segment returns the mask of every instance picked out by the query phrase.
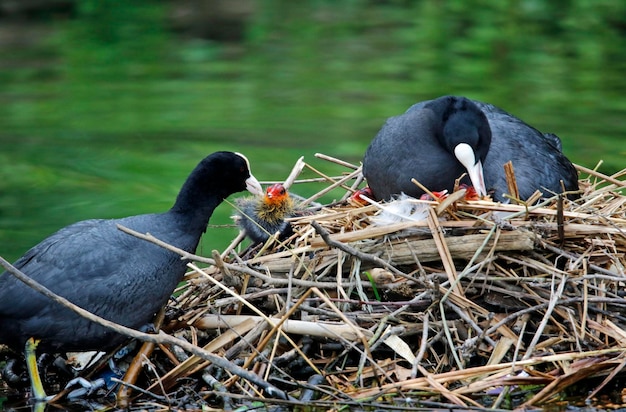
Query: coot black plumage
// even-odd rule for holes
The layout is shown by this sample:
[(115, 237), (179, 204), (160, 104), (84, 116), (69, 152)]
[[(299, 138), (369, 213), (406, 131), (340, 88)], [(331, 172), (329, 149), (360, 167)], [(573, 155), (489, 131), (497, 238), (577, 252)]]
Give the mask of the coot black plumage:
[(364, 174), (377, 199), (387, 199), (402, 192), (415, 197), (421, 196), (425, 192), (411, 182), (412, 177), (431, 190), (453, 190), (454, 180), (467, 171), (469, 177), (463, 183), (472, 183), (479, 195), (484, 195), (487, 188), (494, 190), (494, 200), (503, 201), (507, 188), (503, 165), (510, 160), (513, 164), (520, 197), (526, 200), (537, 188), (546, 194), (562, 192), (561, 181), (567, 191), (578, 190), (577, 175), (574, 167), (561, 151), (560, 142), (557, 136), (540, 132), (514, 116), (492, 105), (456, 96), (445, 96), (433, 100), (421, 102), (412, 106), (403, 114), (389, 119), (368, 147), (363, 162)]
[[(82, 221), (63, 228), (28, 251), (13, 265), (30, 277), (77, 305), (111, 321), (133, 328), (139, 328), (150, 323), (153, 315), (165, 304), (186, 270), (186, 262), (177, 254), (120, 231), (116, 225), (121, 225), (142, 233), (148, 232), (160, 239), (188, 252), (194, 252), (215, 208), (230, 194), (247, 189), (254, 193), (262, 193), (258, 181), (250, 174), (248, 160), (242, 155), (230, 152), (217, 152), (203, 159), (187, 178), (172, 208), (165, 213), (140, 215), (119, 219)], [(41, 340), (40, 349), (71, 351), (105, 350), (119, 344), (124, 337), (85, 319), (31, 289), (6, 272), (0, 275), (0, 341), (17, 350), (22, 350), (27, 339), (31, 337)]]
[(480, 194), (486, 194), (482, 173), (482, 165), (487, 155), (492, 136), (486, 117), (479, 108), (468, 99), (461, 97), (447, 96), (424, 103), (423, 107), (413, 107), (403, 114), (389, 119), (368, 147), (363, 162), (363, 171), (368, 183), (377, 199), (387, 199), (402, 192), (418, 198), (424, 191), (410, 181), (414, 178), (430, 190), (445, 190), (452, 191), (455, 179), (467, 171), (472, 183)]
[[(494, 189), (494, 199), (504, 201), (503, 194), (508, 192), (503, 166), (510, 160), (513, 165), (520, 198), (526, 200), (537, 190), (541, 191), (547, 197), (557, 193), (579, 191), (578, 174), (575, 167), (562, 151), (561, 140), (557, 135), (550, 133), (543, 133), (529, 125), (520, 119), (497, 107), (490, 104), (477, 101), (473, 101), (485, 114), (489, 123), (492, 134), (492, 141), (483, 167), (484, 171), (485, 184), (488, 189)], [(569, 198), (578, 198), (577, 194), (571, 194)]]
[(237, 199), (237, 204), (240, 210), (236, 217), (237, 223), (254, 244), (263, 243), (269, 239), (269, 236), (279, 233), (279, 239), (284, 239), (293, 233), (291, 226), (285, 219), (292, 216), (294, 209), (293, 201), (288, 192), (281, 183), (269, 186), (263, 196)]

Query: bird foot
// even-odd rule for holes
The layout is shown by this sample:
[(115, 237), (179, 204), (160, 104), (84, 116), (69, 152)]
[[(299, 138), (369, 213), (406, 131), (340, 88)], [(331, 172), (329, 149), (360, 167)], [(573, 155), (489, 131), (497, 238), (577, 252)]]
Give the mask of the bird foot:
[(24, 370), (19, 367), (20, 363), (15, 359), (8, 359), (1, 373), (2, 379), (10, 385), (15, 386), (25, 384), (29, 382), (28, 377)]
[(78, 377), (73, 379), (69, 381), (65, 387), (66, 390), (74, 386), (81, 386), (77, 389), (75, 389), (68, 393), (67, 398), (71, 400), (84, 397), (89, 396), (98, 390), (106, 386), (105, 379), (99, 378), (93, 381), (90, 381), (82, 377)]

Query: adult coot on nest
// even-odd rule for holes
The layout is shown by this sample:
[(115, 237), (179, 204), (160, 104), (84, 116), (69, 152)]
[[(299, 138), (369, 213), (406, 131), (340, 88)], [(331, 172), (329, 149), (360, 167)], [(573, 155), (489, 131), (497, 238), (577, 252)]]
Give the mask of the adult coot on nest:
[(480, 196), (492, 189), (494, 199), (500, 201), (507, 200), (503, 195), (508, 191), (503, 165), (511, 160), (513, 164), (520, 197), (527, 200), (537, 189), (547, 194), (578, 190), (577, 175), (575, 168), (562, 152), (559, 138), (551, 134), (544, 134), (512, 115), (492, 105), (456, 96), (445, 96), (436, 99), (415, 104), (403, 114), (389, 119), (368, 147), (363, 162), (364, 174), (377, 199), (387, 199), (402, 192), (415, 197), (421, 196), (425, 192), (411, 181), (412, 177), (430, 190), (452, 190), (455, 180), (467, 171), (469, 179), (465, 178), (465, 183), (471, 183)]
[(291, 217), (294, 212), (294, 204), (288, 192), (281, 183), (269, 186), (263, 196), (259, 196), (247, 198), (241, 198), (236, 201), (239, 208), (239, 212), (236, 216), (237, 223), (254, 244), (263, 243), (269, 239), (269, 236), (279, 233), (279, 238), (283, 239), (289, 236), (293, 233), (290, 224), (284, 220), (286, 218)]
[[(250, 173), (248, 161), (243, 155), (230, 152), (217, 152), (203, 159), (187, 178), (172, 208), (165, 213), (140, 215), (118, 219), (82, 221), (63, 228), (28, 251), (13, 265), (28, 276), (77, 305), (108, 320), (136, 329), (148, 324), (156, 313), (166, 302), (186, 271), (186, 263), (178, 254), (120, 231), (116, 225), (121, 225), (142, 233), (148, 232), (160, 239), (188, 252), (194, 252), (215, 208), (229, 195), (246, 189), (256, 194), (262, 193), (260, 184)], [(8, 273), (0, 274), (0, 342), (20, 351), (30, 337), (41, 340), (40, 347), (47, 351), (73, 351), (106, 350), (122, 342), (124, 337), (85, 319), (29, 288)]]

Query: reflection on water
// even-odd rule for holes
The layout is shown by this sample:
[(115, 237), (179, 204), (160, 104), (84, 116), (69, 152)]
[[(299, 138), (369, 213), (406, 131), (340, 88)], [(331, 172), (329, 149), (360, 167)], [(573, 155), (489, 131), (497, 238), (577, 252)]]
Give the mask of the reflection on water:
[[(595, 7), (573, 1), (565, 8), (549, 2), (497, 3), (477, 6), (471, 2), (318, 2), (305, 6), (301, 2), (259, 1), (248, 27), (245, 42), (220, 43), (173, 34), (168, 28), (166, 4), (148, 1), (125, 4), (85, 1), (72, 19), (0, 27), (0, 143), (0, 236), (1, 254), (12, 260), (57, 228), (88, 217), (115, 217), (167, 209), (188, 171), (210, 151), (225, 149), (245, 152), (260, 180), (283, 180), (298, 157), (303, 156), (331, 174), (343, 171), (312, 159), (315, 152), (323, 152), (356, 163), (385, 118), (402, 112), (414, 102), (446, 94), (461, 94), (494, 103), (544, 131), (557, 133), (563, 140), (564, 150), (573, 161), (591, 167), (604, 158), (603, 171), (612, 172), (623, 168), (626, 102), (626, 51), (623, 47), (625, 4), (612, 2)], [(210, 229), (203, 250), (225, 246), (234, 235), (235, 229)], [(229, 224), (230, 208), (222, 206), (212, 223)]]

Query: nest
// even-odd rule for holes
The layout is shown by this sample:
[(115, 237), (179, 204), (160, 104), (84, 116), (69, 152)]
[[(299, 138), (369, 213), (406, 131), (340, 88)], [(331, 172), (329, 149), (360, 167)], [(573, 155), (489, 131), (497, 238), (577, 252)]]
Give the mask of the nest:
[[(600, 399), (600, 395), (621, 396), (610, 383), (624, 381), (620, 374), (626, 363), (626, 202), (624, 172), (610, 177), (579, 166), (585, 177), (580, 179), (581, 195), (575, 202), (558, 195), (535, 204), (512, 200), (510, 204), (465, 200), (462, 189), (439, 201), (411, 200), (423, 216), (376, 224), (376, 219), (390, 204), (356, 204), (349, 197), (360, 184), (358, 167), (323, 156), (349, 171), (332, 179), (299, 160), (287, 184), (291, 184), (302, 168), (309, 167), (326, 183), (322, 191), (300, 202), (301, 215), (290, 219), (295, 235), (280, 242), (273, 236), (266, 244), (235, 253), (238, 240), (221, 254), (214, 250), (212, 259), (182, 254), (195, 262), (168, 309), (162, 328), (171, 340), (161, 341), (153, 354), (147, 343), (138, 359), (150, 358), (152, 367), (144, 376), (141, 392), (118, 394), (118, 400), (135, 399), (136, 405), (165, 405), (177, 408), (218, 406), (228, 409), (260, 400), (267, 407), (289, 410), (297, 406), (326, 410), (348, 405), (357, 408), (459, 407), (480, 408), (545, 407), (569, 395), (586, 393), (579, 401)], [(328, 206), (313, 203), (331, 190), (344, 196)], [(173, 337), (185, 340), (199, 350), (183, 351), (170, 344)], [(218, 365), (207, 353), (218, 355), (224, 362)]]
[[(296, 234), (281, 243), (272, 237), (266, 244), (238, 255), (231, 248), (220, 255), (214, 252), (213, 259), (196, 259), (210, 265), (190, 272), (174, 306), (179, 315), (164, 328), (195, 343), (203, 339), (205, 349), (221, 355), (284, 392), (291, 403), (327, 408), (345, 404), (371, 407), (454, 405), (464, 407), (542, 407), (584, 387), (588, 399), (595, 399), (626, 365), (626, 273), (626, 197), (621, 192), (626, 182), (582, 168), (588, 176), (580, 181), (582, 196), (574, 202), (558, 195), (534, 205), (513, 201), (509, 204), (464, 200), (462, 190), (441, 201), (414, 201), (424, 212), (424, 218), (382, 224), (372, 224), (386, 204), (356, 205), (348, 199), (358, 184), (359, 168), (337, 160), (351, 171), (333, 179), (317, 171), (330, 186), (300, 204), (304, 208), (332, 188), (346, 191), (340, 202), (310, 209), (301, 216), (290, 219)], [(264, 399), (266, 405), (279, 401), (258, 386), (222, 370), (219, 374), (202, 359), (193, 355), (167, 372), (149, 390), (171, 391), (184, 378), (203, 370), (214, 378), (205, 385), (203, 393), (225, 399)]]

